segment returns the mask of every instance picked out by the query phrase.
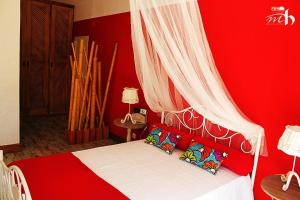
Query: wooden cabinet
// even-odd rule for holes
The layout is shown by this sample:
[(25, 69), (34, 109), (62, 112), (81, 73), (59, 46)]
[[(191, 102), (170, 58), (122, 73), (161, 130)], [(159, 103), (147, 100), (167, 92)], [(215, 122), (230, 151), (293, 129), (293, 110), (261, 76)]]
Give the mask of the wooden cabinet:
[(73, 6), (71, 6), (51, 1), (31, 0), (22, 0), (21, 5), (21, 54), (20, 79), (21, 111), (22, 115), (37, 115), (60, 114), (66, 113), (68, 101), (68, 94), (70, 70), (68, 57), (71, 52), (71, 48), (73, 19)]
[(51, 38), (50, 36), (51, 50), (50, 72), (49, 81), (49, 110), (50, 114), (65, 113), (67, 110), (69, 92), (68, 88), (69, 88), (68, 79), (70, 76), (70, 71), (69, 62), (70, 48), (72, 40), (73, 11), (69, 8), (55, 5), (52, 6), (51, 27)]
[(22, 110), (24, 113), (31, 115), (44, 114), (48, 114), (48, 85), (50, 45), (49, 37), (50, 25), (50, 13), (51, 5), (35, 1), (28, 1), (24, 7), (22, 18), (25, 17), (21, 22), (26, 24), (22, 26), (22, 30), (21, 37), (23, 41), (21, 63), (21, 73), (22, 85), (21, 98), (23, 103)]

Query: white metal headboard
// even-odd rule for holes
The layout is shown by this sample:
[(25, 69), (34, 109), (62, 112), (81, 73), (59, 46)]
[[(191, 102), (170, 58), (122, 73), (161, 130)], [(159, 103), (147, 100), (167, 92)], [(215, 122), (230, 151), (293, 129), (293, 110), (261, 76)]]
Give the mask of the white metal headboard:
[(23, 174), (19, 167), (15, 166), (15, 165), (8, 167), (5, 164), (3, 160), (3, 152), (4, 151), (0, 150), (0, 199), (3, 200), (32, 200), (27, 183)]
[[(195, 111), (193, 107), (189, 107), (181, 111), (163, 112), (161, 114), (161, 123), (170, 126), (178, 125), (179, 130), (182, 127), (186, 128), (191, 134), (199, 130), (203, 138), (205, 133), (212, 137), (216, 142), (220, 140), (225, 140), (229, 141), (228, 144), (229, 148), (231, 146), (232, 140), (235, 136), (240, 135), (244, 136), (240, 133), (235, 132), (231, 133), (229, 129), (225, 129), (225, 133), (222, 135), (216, 135), (210, 131), (208, 127), (207, 123), (213, 124), (205, 118), (201, 116)], [(259, 136), (251, 139), (251, 141), (245, 140), (240, 144), (240, 148), (243, 153), (252, 154), (254, 155), (254, 163), (251, 176), (252, 186), (254, 186), (255, 179), (258, 161), (260, 150), (262, 136), (260, 134)], [(251, 144), (251, 149), (247, 151), (244, 147), (247, 141)], [(190, 122), (194, 122), (195, 120), (199, 122), (198, 123), (190, 125)], [(216, 126), (221, 129), (219, 125)]]

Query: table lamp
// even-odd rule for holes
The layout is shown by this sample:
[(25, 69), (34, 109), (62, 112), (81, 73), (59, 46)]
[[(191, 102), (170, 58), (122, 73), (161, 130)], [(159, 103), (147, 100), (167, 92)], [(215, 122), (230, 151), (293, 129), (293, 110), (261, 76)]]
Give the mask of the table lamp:
[(286, 181), (282, 188), (285, 192), (287, 190), (290, 184), (292, 178), (294, 175), (297, 179), (299, 187), (300, 187), (300, 180), (299, 175), (293, 170), (295, 169), (296, 157), (300, 157), (300, 126), (293, 126), (287, 125), (284, 132), (279, 141), (278, 145), (278, 149), (283, 151), (284, 152), (289, 155), (294, 156), (293, 166), (292, 171), (289, 171), (286, 176), (287, 177), (283, 177), (283, 180)]
[(125, 117), (121, 121), (121, 123), (125, 123), (128, 119), (129, 121), (130, 119), (133, 124), (137, 124), (136, 123), (135, 119), (134, 121), (130, 112), (130, 105), (133, 104), (137, 104), (139, 102), (138, 93), (137, 94), (138, 89), (134, 88), (131, 88), (125, 87), (122, 94), (122, 102), (124, 103), (128, 103), (129, 105), (129, 110)]

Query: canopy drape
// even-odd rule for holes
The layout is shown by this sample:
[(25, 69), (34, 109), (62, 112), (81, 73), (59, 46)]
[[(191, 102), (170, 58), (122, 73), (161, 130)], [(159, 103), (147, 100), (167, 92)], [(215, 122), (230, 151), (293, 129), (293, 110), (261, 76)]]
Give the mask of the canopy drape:
[[(197, 0), (130, 0), (132, 39), (135, 60), (136, 72), (144, 94), (146, 102), (154, 112), (173, 111), (182, 109), (182, 98), (199, 113), (212, 122), (230, 130), (241, 133), (250, 141), (260, 135), (264, 138), (264, 129), (260, 126), (248, 120), (235, 104), (227, 90), (217, 70), (206, 36), (203, 25), (199, 7)], [(266, 149), (265, 142), (262, 142), (261, 153), (266, 153)]]

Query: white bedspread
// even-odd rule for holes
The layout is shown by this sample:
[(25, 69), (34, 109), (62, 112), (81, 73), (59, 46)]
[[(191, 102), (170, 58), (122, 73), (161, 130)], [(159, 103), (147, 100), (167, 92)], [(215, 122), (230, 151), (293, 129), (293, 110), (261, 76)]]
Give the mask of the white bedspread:
[(207, 172), (202, 169), (180, 160), (179, 157), (181, 151), (177, 150), (170, 156), (158, 148), (151, 145), (146, 144), (142, 141), (135, 141), (127, 143), (97, 148), (72, 153), (79, 158), (84, 164), (102, 178), (119, 190), (124, 194), (131, 199), (142, 200), (156, 200), (160, 199), (187, 200), (191, 199), (204, 200), (253, 200), (253, 195), (250, 176), (239, 176), (222, 166), (215, 176)]

